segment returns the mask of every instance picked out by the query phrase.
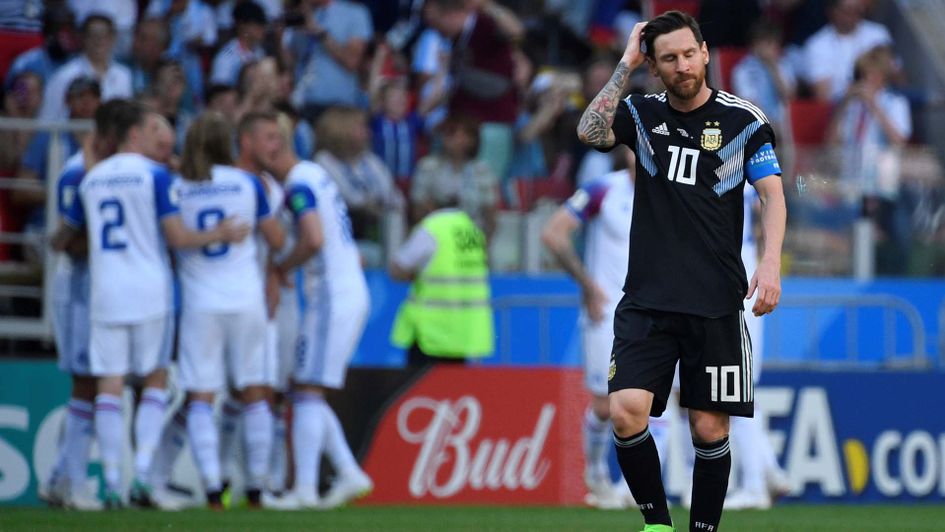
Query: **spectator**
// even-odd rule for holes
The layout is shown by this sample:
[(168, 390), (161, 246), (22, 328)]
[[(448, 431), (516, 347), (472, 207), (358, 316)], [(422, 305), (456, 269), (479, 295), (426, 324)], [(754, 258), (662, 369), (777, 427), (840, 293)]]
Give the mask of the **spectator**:
[(74, 17), (70, 11), (62, 9), (50, 9), (45, 12), (43, 19), (43, 34), (42, 45), (28, 50), (16, 57), (6, 74), (5, 86), (9, 87), (13, 79), (22, 72), (27, 71), (36, 73), (40, 78), (42, 84), (46, 84), (54, 72), (68, 60), (70, 56), (78, 50), (79, 42), (75, 29)]
[(206, 90), (205, 99), (206, 104), (205, 111), (214, 111), (229, 119), (235, 128), (236, 123), (237, 111), (239, 103), (238, 95), (235, 87), (228, 85), (212, 85)]
[(561, 77), (551, 72), (538, 75), (525, 92), (524, 102), (516, 123), (516, 143), (512, 165), (511, 176), (518, 179), (534, 180), (547, 177), (549, 172), (545, 152), (545, 138), (553, 128), (565, 109), (570, 89), (562, 84)]
[(425, 132), (432, 132), (448, 114), (447, 104), (451, 83), (449, 72), (451, 42), (432, 28), (427, 28), (420, 34), (414, 47), (411, 68), (412, 72), (417, 76), (419, 91), (418, 111), (425, 119)]
[(165, 59), (158, 64), (153, 85), (146, 94), (151, 107), (167, 119), (175, 131), (175, 138), (172, 144), (175, 153), (182, 153), (186, 133), (194, 119), (192, 113), (183, 106), (183, 99), (185, 87), (183, 70), (178, 62)]
[(143, 94), (151, 88), (157, 68), (168, 42), (168, 27), (162, 20), (155, 18), (150, 18), (140, 22), (136, 28), (132, 48), (131, 60), (129, 66), (132, 77), (132, 85), (134, 94)]
[(283, 40), (284, 50), (290, 64), (294, 66), (296, 81), (293, 102), (305, 118), (313, 122), (330, 105), (365, 106), (366, 100), (358, 82), (358, 74), (364, 63), (367, 45), (374, 34), (369, 11), (362, 5), (344, 0), (304, 0), (302, 7), (304, 18), (303, 24), (286, 31)]
[(495, 229), (498, 200), (498, 179), (487, 164), (475, 158), (479, 145), (478, 125), (472, 119), (461, 117), (448, 117), (439, 127), (441, 138), (440, 151), (422, 158), (417, 164), (417, 171), (411, 184), (410, 195), (412, 216), (415, 221), (420, 220), (448, 198), (459, 197), (459, 207), (468, 214), (490, 239)]
[(242, 67), (238, 80), (237, 89), (239, 103), (238, 116), (241, 117), (251, 112), (271, 112), (278, 95), (279, 78), (275, 58), (266, 57), (259, 60), (248, 63)]
[(65, 64), (53, 74), (45, 90), (43, 104), (40, 111), (40, 118), (48, 120), (62, 120), (70, 117), (66, 101), (66, 92), (73, 80), (82, 77), (93, 77), (101, 88), (101, 96), (103, 100), (118, 98), (129, 98), (133, 95), (131, 71), (113, 59), (112, 55), (115, 39), (114, 25), (110, 18), (94, 14), (87, 17), (80, 27), (83, 45), (83, 53)]
[(203, 105), (201, 100), (204, 90), (204, 76), (202, 56), (213, 48), (218, 41), (218, 30), (214, 11), (210, 6), (198, 0), (152, 0), (148, 8), (148, 17), (159, 17), (167, 22), (171, 37), (165, 55), (178, 61), (183, 69), (187, 85), (184, 97), (184, 107), (191, 112), (195, 112)]
[(340, 193), (346, 204), (352, 221), (354, 238), (360, 241), (381, 242), (381, 222), (383, 214), (390, 209), (400, 210), (403, 206), (403, 199), (395, 187), (392, 176), (382, 160), (370, 151), (370, 132), (365, 111), (352, 107), (333, 107), (325, 111), (316, 124), (316, 136), (319, 148), (314, 161), (322, 166), (336, 183)]
[(877, 47), (860, 57), (856, 63), (854, 80), (837, 109), (833, 126), (833, 137), (842, 147), (841, 179), (856, 192), (856, 197), (862, 200), (863, 215), (873, 220), (879, 232), (878, 238), (883, 242), (877, 254), (877, 274), (901, 274), (906, 263), (901, 258), (907, 255), (908, 224), (898, 207), (902, 150), (911, 135), (911, 117), (907, 98), (889, 89), (889, 80), (894, 67), (892, 52), (886, 47)]
[[(69, 119), (92, 119), (101, 100), (100, 84), (95, 79), (88, 77), (81, 77), (73, 80), (68, 87), (65, 98)], [(52, 146), (52, 134), (46, 131), (42, 131), (35, 134), (29, 144), (23, 157), (17, 178), (28, 182), (39, 183), (45, 182), (49, 171), (48, 160)], [(46, 198), (45, 187), (16, 189), (12, 196), (14, 202), (29, 211), (27, 224), (40, 228), (45, 224), (43, 215)], [(60, 137), (58, 160), (63, 162), (81, 147), (83, 136), (67, 132)]]
[[(3, 93), (2, 104), (2, 116), (13, 118), (34, 118), (38, 111), (42, 96), (42, 82), (38, 74), (30, 71), (24, 71), (13, 78)], [(33, 133), (27, 130), (10, 130), (0, 130), (0, 176), (12, 176), (16, 174), (20, 164), (20, 158), (25, 151)], [(5, 190), (2, 195), (7, 195)]]
[(749, 31), (750, 53), (736, 65), (732, 72), (733, 91), (737, 95), (757, 105), (764, 112), (775, 132), (778, 143), (778, 155), (784, 175), (792, 175), (792, 170), (794, 157), (792, 133), (789, 122), (788, 105), (795, 94), (796, 80), (788, 59), (782, 53), (782, 33), (779, 26), (766, 19), (760, 19)]
[(487, 162), (495, 175), (501, 179), (506, 177), (511, 160), (514, 143), (513, 126), (516, 119), (517, 101), (513, 78), (514, 65), (512, 42), (493, 17), (484, 11), (474, 9), (463, 0), (427, 0), (425, 16), (430, 25), (447, 38), (453, 40), (450, 68), (454, 86), (448, 104), (450, 115), (467, 115), (481, 123), (479, 157)]
[(835, 101), (843, 97), (852, 80), (854, 65), (858, 57), (876, 46), (892, 44), (890, 32), (882, 25), (871, 21), (864, 20), (864, 8), (862, 0), (827, 0), (826, 11), (830, 22), (809, 38), (804, 47), (805, 79), (811, 85), (814, 97), (826, 101)]
[(68, 6), (81, 26), (88, 17), (95, 15), (103, 16), (112, 21), (115, 35), (114, 44), (114, 51), (117, 58), (125, 60), (130, 54), (135, 26), (138, 16), (138, 0), (68, 0)]
[(413, 174), (417, 158), (417, 145), (423, 128), (421, 116), (409, 110), (409, 98), (405, 80), (390, 80), (383, 84), (378, 96), (377, 109), (371, 120), (371, 127), (373, 150), (384, 162), (393, 175), (401, 190), (407, 189), (410, 178)]
[(236, 85), (240, 71), (245, 64), (263, 58), (265, 54), (261, 44), (265, 36), (267, 22), (263, 9), (256, 3), (251, 0), (242, 0), (233, 9), (233, 18), (236, 28), (236, 36), (221, 49), (214, 58), (211, 73), (210, 80), (212, 84)]

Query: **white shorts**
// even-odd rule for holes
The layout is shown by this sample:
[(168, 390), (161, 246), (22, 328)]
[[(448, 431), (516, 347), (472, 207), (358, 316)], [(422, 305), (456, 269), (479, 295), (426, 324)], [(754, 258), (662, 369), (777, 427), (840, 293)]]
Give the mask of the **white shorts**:
[(72, 271), (57, 271), (53, 280), (54, 291), (53, 310), (53, 326), (60, 370), (71, 374), (85, 376), (91, 375), (89, 352), (90, 323), (89, 316), (89, 289), (90, 281), (87, 267), (73, 266)]
[(261, 304), (257, 309), (231, 313), (209, 312), (184, 309), (181, 315), (179, 341), (179, 352), (180, 384), (183, 389), (193, 392), (218, 392), (230, 385), (239, 390), (252, 385), (265, 385), (266, 314)]
[(608, 379), (611, 353), (613, 349), (614, 337), (614, 308), (605, 309), (604, 317), (600, 322), (594, 323), (582, 312), (581, 318), (582, 345), (584, 368), (585, 386), (592, 395), (599, 396), (608, 396)]
[(755, 295), (749, 300), (745, 304), (744, 320), (747, 327), (751, 341), (752, 367), (753, 384), (758, 384), (761, 375), (763, 358), (762, 356), (764, 344), (763, 331), (763, 327), (764, 317), (755, 316), (751, 311), (757, 297), (758, 292), (757, 289)]
[(301, 328), (296, 349), (296, 365), (293, 372), (293, 378), (296, 382), (321, 386), (334, 389), (343, 389), (348, 366), (361, 337), (369, 311), (369, 305), (367, 297), (344, 300), (344, 306), (339, 305), (308, 308), (302, 316)]
[(119, 376), (131, 374), (143, 377), (157, 369), (167, 367), (171, 357), (174, 327), (173, 315), (169, 313), (164, 316), (138, 323), (126, 324), (97, 323), (93, 321), (91, 325), (89, 354), (91, 374), (97, 376)]
[(298, 298), (294, 289), (283, 289), (275, 318), (267, 323), (266, 330), (266, 355), (265, 368), (266, 382), (276, 390), (282, 392), (287, 391), (290, 377), (294, 368), (295, 347), (298, 340), (300, 313)]

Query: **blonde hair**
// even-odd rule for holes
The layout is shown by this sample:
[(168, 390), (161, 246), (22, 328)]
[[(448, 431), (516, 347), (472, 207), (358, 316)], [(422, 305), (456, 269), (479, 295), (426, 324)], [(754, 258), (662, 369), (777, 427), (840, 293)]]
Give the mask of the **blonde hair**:
[(360, 153), (361, 147), (356, 145), (352, 138), (352, 126), (358, 120), (366, 120), (367, 115), (363, 110), (353, 107), (339, 106), (330, 108), (324, 111), (317, 121), (316, 128), (316, 137), (319, 148), (328, 152), (343, 160), (349, 159)]
[(211, 169), (213, 165), (233, 165), (233, 139), (229, 123), (222, 114), (212, 111), (207, 111), (200, 115), (193, 123), (187, 131), (180, 166), (180, 173), (186, 179), (193, 181), (209, 180), (211, 176)]

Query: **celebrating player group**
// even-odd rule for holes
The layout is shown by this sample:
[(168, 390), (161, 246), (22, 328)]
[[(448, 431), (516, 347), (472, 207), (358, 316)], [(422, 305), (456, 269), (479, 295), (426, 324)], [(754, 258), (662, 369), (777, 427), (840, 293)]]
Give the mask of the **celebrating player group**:
[[(285, 118), (264, 112), (247, 113), (234, 131), (224, 116), (205, 112), (189, 128), (178, 177), (167, 168), (167, 144), (173, 140), (171, 127), (161, 115), (133, 101), (113, 100), (101, 106), (95, 117), (95, 132), (81, 152), (67, 162), (58, 183), (58, 206), (62, 221), (51, 242), (64, 255), (56, 274), (55, 330), (62, 368), (74, 377), (60, 457), (41, 493), (48, 500), (76, 509), (118, 508), (127, 504), (173, 508), (180, 504), (166, 490), (170, 472), (185, 439), (189, 441), (210, 507), (221, 507), (232, 472), (233, 444), (240, 439), (244, 449), (245, 497), (249, 505), (288, 509), (338, 506), (369, 491), (373, 484), (354, 459), (335, 414), (324, 400), (325, 390), (343, 388), (347, 366), (363, 330), (369, 304), (368, 293), (345, 205), (332, 181), (319, 166), (295, 159)], [(122, 454), (129, 444), (123, 418), (125, 385), (134, 386), (134, 477), (122, 479)], [(101, 453), (105, 485), (104, 505), (86, 487), (86, 467), (93, 433)], [(282, 411), (289, 392), (294, 402), (292, 460), (295, 466), (293, 490), (286, 490), (286, 440)], [(168, 424), (168, 370), (176, 346), (179, 388), (186, 392), (185, 403)], [(338, 473), (329, 491), (318, 497), (318, 464), (325, 453)], [(227, 396), (219, 430), (213, 405), (220, 394)]]

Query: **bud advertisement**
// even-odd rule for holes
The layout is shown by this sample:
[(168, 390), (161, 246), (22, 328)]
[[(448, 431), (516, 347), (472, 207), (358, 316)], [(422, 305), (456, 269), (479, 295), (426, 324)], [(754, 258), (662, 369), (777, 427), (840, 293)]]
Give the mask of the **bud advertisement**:
[(577, 504), (583, 502), (581, 423), (587, 398), (580, 371), (548, 368), (470, 368), (441, 366), (433, 368), (388, 408), (377, 428), (364, 461), (366, 471), (374, 479), (375, 489), (368, 502), (399, 503)]

